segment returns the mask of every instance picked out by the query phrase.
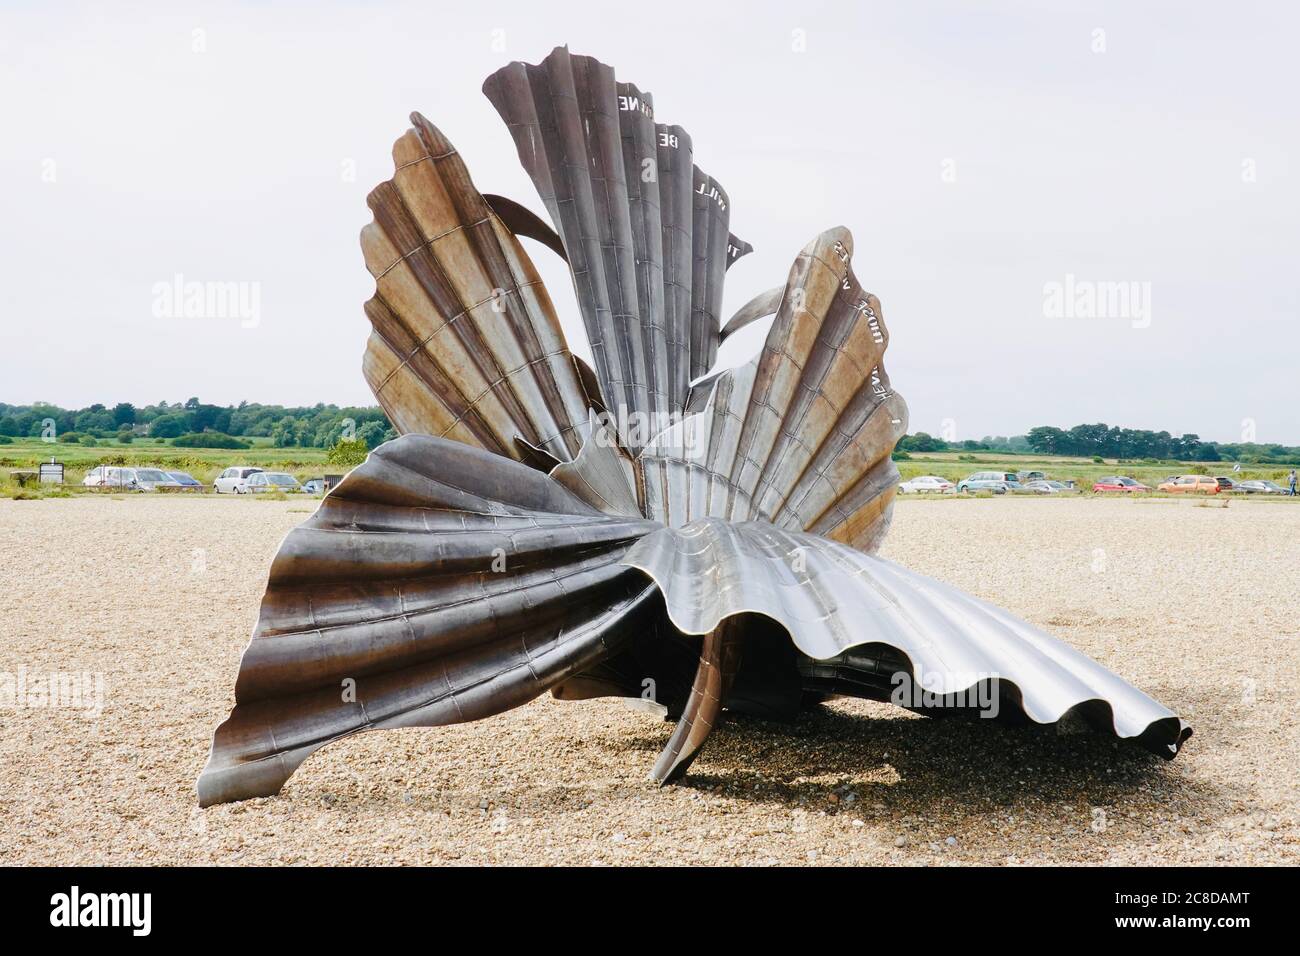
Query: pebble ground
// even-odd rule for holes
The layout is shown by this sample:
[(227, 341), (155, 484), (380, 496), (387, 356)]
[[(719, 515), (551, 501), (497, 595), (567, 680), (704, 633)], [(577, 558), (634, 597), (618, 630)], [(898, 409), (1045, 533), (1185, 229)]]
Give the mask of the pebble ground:
[(198, 810), (193, 790), (213, 729), (229, 710), (238, 660), (254, 622), (268, 563), (283, 536), (316, 502), (128, 496), (0, 502), (0, 673), (102, 672), (105, 704), (99, 716), (65, 709), (0, 708), (0, 865), (29, 864), (1205, 864), (1300, 863), (1300, 737), (1294, 726), (1300, 672), (1300, 508), (1288, 502), (1022, 499), (900, 501), (884, 555), (1006, 607), (1088, 653), (1184, 716), (1197, 731), (1172, 764), (1098, 737), (926, 720), (883, 704), (839, 700), (789, 726), (741, 718), (727, 720), (714, 734), (683, 785), (657, 789), (645, 777), (672, 726), (614, 700), (564, 704), (545, 697), (506, 715), (472, 725), (366, 734), (328, 747), (306, 761), (278, 797)]

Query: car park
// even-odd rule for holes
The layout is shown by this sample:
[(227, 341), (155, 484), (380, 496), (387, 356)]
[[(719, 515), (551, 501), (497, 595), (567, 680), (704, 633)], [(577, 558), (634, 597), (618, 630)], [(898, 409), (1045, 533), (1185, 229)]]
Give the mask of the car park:
[(277, 473), (260, 471), (248, 477), (245, 484), (244, 493), (285, 492), (297, 492), (302, 488), (293, 476), (286, 473)]
[(953, 483), (939, 476), (918, 476), (898, 484), (899, 493), (947, 493), (954, 489)]
[(249, 466), (234, 466), (224, 470), (214, 481), (214, 490), (218, 493), (244, 493), (246, 489), (246, 483), (251, 475), (263, 473), (263, 469)]
[(1147, 492), (1152, 489), (1130, 477), (1118, 476), (1109, 476), (1097, 479), (1093, 485), (1092, 492), (1119, 492), (1128, 493)]
[(1222, 486), (1217, 478), (1201, 475), (1184, 475), (1162, 483), (1158, 486), (1158, 490), (1168, 493), (1180, 494), (1191, 493), (1216, 494), (1223, 490)]
[(1248, 480), (1237, 483), (1236, 490), (1248, 494), (1289, 494), (1286, 489), (1270, 480)]

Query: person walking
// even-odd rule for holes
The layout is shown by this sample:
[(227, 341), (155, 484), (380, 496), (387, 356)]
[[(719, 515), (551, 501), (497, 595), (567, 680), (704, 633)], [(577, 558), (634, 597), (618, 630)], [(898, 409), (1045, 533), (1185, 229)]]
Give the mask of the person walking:
[(1297, 496), (1297, 472), (1293, 468), (1289, 475), (1289, 492), (1290, 496)]

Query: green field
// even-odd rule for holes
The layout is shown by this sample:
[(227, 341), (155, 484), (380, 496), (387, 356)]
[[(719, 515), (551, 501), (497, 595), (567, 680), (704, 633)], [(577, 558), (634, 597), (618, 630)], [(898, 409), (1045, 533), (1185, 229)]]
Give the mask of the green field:
[(65, 464), (65, 485), (68, 490), (78, 490), (87, 471), (101, 464), (119, 465), (131, 467), (153, 467), (187, 472), (208, 485), (224, 469), (233, 465), (248, 465), (291, 474), (301, 481), (343, 470), (326, 464), (327, 449), (310, 447), (276, 448), (269, 438), (251, 438), (254, 447), (246, 450), (179, 448), (157, 440), (139, 439), (126, 445), (102, 439), (93, 448), (75, 444), (47, 443), (38, 439), (24, 439), (0, 446), (0, 496), (13, 493), (17, 487), (10, 476), (13, 471), (35, 470), (39, 463), (53, 458)]

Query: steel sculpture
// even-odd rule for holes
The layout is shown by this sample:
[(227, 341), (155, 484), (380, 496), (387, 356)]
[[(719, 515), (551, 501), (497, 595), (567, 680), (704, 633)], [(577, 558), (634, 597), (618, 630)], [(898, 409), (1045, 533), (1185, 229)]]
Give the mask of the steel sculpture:
[[(1176, 715), (1082, 654), (996, 607), (877, 557), (899, 475), (890, 456), (908, 416), (881, 363), (889, 339), (878, 299), (863, 289), (852, 269), (853, 238), (845, 228), (830, 229), (807, 244), (780, 285), (720, 323), (723, 278), (749, 246), (729, 232), (730, 200), (720, 184), (693, 164), (689, 134), (656, 121), (651, 95), (616, 79), (610, 67), (559, 47), (537, 66), (513, 63), (489, 77), (483, 90), (504, 119), (557, 231), (516, 202), (477, 192), (455, 147), (419, 113), (393, 148), (395, 174), (368, 196), (374, 218), (360, 238), (377, 293), (364, 307), (373, 327), (363, 362), (365, 378), (401, 436), (373, 451), (281, 545), (235, 688), (236, 707), (217, 731), (197, 789), (202, 805), (275, 794), (305, 757), (324, 744), (364, 730), (467, 722), (514, 708), (549, 690), (556, 698), (642, 697), (648, 688), (677, 725), (651, 776), (661, 783), (683, 774), (725, 709), (785, 718), (835, 694), (894, 701), (901, 680), (924, 692), (900, 702), (919, 713), (970, 709), (976, 682), (998, 696), (1001, 720), (1051, 724), (1070, 716), (1171, 759), (1192, 731)], [(535, 238), (568, 260), (594, 359), (592, 368), (569, 352), (549, 298), (517, 236)], [(719, 343), (739, 328), (774, 315), (762, 352), (746, 365), (711, 375)]]

